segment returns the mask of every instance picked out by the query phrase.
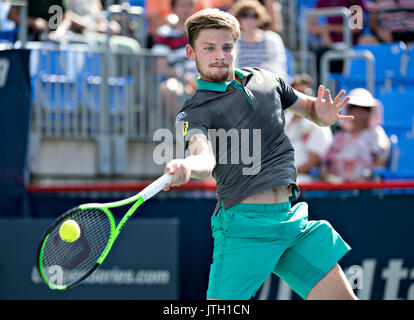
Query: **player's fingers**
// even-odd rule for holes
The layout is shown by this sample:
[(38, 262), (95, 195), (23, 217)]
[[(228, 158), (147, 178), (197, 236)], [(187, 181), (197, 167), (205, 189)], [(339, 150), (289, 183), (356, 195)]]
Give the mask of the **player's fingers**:
[(174, 186), (178, 186), (182, 184), (181, 182), (182, 180), (182, 170), (181, 165), (178, 165), (176, 169), (175, 173), (173, 177), (173, 184)]
[(170, 186), (176, 186), (180, 184), (178, 184), (179, 178), (179, 172), (177, 171), (175, 171), (172, 177), (172, 180)]
[(356, 118), (352, 115), (338, 115), (338, 120), (353, 120)]
[(345, 90), (341, 90), (337, 95), (334, 100), (334, 104), (337, 105), (345, 94), (346, 92)]
[(171, 185), (173, 186), (177, 186), (181, 185), (186, 182), (185, 179), (186, 174), (185, 171), (186, 171), (185, 167), (183, 163), (179, 163), (181, 164), (174, 164), (175, 169), (174, 172)]
[(320, 85), (318, 89), (317, 96), (317, 98), (318, 100), (322, 100), (323, 99), (324, 91), (324, 86), (322, 85)]
[[(165, 174), (172, 174), (171, 168), (170, 168), (169, 164), (167, 164), (164, 171)], [(170, 187), (170, 184), (168, 183), (164, 185), (163, 189), (164, 191), (168, 191)]]
[(338, 110), (342, 109), (349, 101), (350, 99), (350, 97), (348, 96), (344, 98), (341, 103), (338, 104), (337, 107)]
[(183, 163), (182, 162), (182, 166), (184, 178), (184, 183), (188, 182), (189, 178), (190, 180), (190, 175), (191, 175), (190, 171), (187, 166)]
[(168, 163), (166, 166), (165, 171), (164, 169), (164, 173), (169, 174), (173, 176), (176, 170), (174, 167), (175, 166), (171, 163)]
[(180, 183), (182, 184), (186, 183), (186, 168), (184, 164), (182, 162), (180, 165)]
[[(164, 188), (161, 189), (165, 191), (171, 190), (170, 189), (170, 184), (168, 183), (166, 183), (164, 187)], [(167, 165), (165, 168), (164, 173), (171, 174), (171, 170), (169, 166)], [(171, 180), (172, 182), (172, 179)]]
[(171, 188), (170, 187), (175, 185), (177, 170), (177, 166), (174, 162), (170, 163), (172, 162), (168, 163), (164, 171), (164, 173), (172, 175), (172, 178), (170, 183), (165, 185), (164, 189), (163, 190), (167, 191)]
[[(170, 185), (171, 181), (170, 183), (166, 183), (163, 188), (164, 191), (168, 191), (170, 189)], [(168, 170), (166, 167), (165, 173), (171, 174), (168, 172)]]
[(325, 91), (325, 100), (332, 104), (333, 102), (330, 92), (329, 88), (328, 90), (327, 88)]

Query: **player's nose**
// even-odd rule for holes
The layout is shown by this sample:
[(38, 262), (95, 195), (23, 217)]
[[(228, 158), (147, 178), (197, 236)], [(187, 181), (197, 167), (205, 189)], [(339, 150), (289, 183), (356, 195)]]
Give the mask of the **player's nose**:
[(220, 49), (216, 50), (216, 56), (215, 58), (220, 61), (224, 61), (225, 59), (225, 51), (223, 49), (219, 48)]

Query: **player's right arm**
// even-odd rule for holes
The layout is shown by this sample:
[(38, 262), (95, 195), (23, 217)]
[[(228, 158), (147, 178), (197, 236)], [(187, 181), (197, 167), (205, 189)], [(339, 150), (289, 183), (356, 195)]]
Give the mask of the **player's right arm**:
[(187, 183), (191, 178), (202, 179), (207, 178), (212, 172), (216, 165), (215, 157), (211, 143), (204, 134), (195, 134), (189, 139), (188, 146), (190, 156), (184, 159), (175, 159), (169, 162), (166, 166), (164, 173), (168, 173), (173, 175), (171, 184), (164, 187), (164, 191), (168, 191), (171, 186), (178, 186)]

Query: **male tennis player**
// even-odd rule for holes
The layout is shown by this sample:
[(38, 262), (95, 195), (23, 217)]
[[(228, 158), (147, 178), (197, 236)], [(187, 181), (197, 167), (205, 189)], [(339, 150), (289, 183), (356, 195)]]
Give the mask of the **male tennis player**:
[[(301, 202), (291, 208), (291, 201), (298, 197), (293, 147), (284, 132), (284, 110), (288, 109), (322, 126), (327, 126), (341, 119), (354, 119), (339, 113), (349, 99), (342, 90), (333, 100), (329, 91), (320, 86), (316, 98), (299, 93), (274, 74), (259, 68), (234, 69), (233, 64), (237, 49), (235, 44), (240, 35), (239, 24), (233, 16), (217, 9), (205, 9), (194, 14), (185, 22), (189, 43), (186, 47), (187, 56), (196, 63), (200, 75), (196, 94), (186, 102), (177, 117), (177, 125), (181, 126), (190, 155), (186, 158), (172, 160), (166, 165), (165, 172), (173, 175), (171, 185), (166, 185), (164, 190), (187, 183), (190, 178), (205, 178), (212, 174), (217, 183), (217, 207), (212, 217), (212, 229), (214, 240), (213, 262), (211, 266), (207, 295), (207, 299), (250, 299), (273, 271), (304, 299), (357, 299), (343, 272), (337, 262), (351, 249), (326, 221), (308, 221), (307, 203)], [(247, 172), (243, 163), (225, 163), (213, 146), (208, 132), (212, 129), (236, 130), (240, 133), (244, 130), (260, 129), (260, 170)], [(224, 139), (228, 152), (242, 152), (246, 143), (257, 142), (250, 136), (249, 140), (237, 144), (231, 139)]]

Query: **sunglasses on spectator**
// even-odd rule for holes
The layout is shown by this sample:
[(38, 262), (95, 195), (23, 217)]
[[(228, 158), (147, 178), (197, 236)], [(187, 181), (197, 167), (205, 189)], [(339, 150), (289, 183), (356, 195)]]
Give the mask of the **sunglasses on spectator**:
[(241, 14), (241, 18), (252, 18), (256, 19), (258, 18), (258, 14), (256, 13), (248, 12), (243, 13)]

